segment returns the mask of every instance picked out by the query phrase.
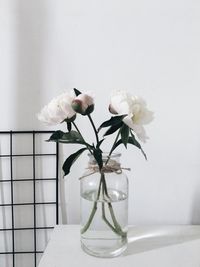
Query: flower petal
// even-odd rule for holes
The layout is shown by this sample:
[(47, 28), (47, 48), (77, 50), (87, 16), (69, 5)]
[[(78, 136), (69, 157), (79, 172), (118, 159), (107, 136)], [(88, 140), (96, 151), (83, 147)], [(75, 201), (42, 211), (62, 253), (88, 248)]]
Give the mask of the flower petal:
[(74, 110), (72, 109), (71, 104), (73, 100), (73, 97), (71, 93), (67, 93), (67, 92), (62, 94), (57, 97), (52, 99), (49, 104), (45, 106), (37, 116), (39, 120), (49, 125), (53, 125), (58, 124), (65, 120), (65, 119), (69, 119), (73, 117), (76, 114)]
[(145, 130), (143, 126), (144, 125), (150, 123), (153, 119), (153, 112), (148, 109), (146, 103), (144, 99), (138, 96), (131, 96), (128, 92), (121, 90), (122, 91), (117, 91), (112, 94), (110, 102), (110, 108), (111, 112), (116, 111), (116, 113), (120, 115), (124, 114), (128, 114), (123, 120), (125, 124), (126, 124), (135, 132), (137, 136), (141, 141), (145, 142), (148, 137), (147, 138)]

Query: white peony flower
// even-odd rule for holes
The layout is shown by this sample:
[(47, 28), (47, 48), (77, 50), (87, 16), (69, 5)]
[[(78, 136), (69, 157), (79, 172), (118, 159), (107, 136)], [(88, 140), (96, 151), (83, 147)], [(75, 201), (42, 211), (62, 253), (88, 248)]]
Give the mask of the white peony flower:
[(127, 114), (127, 116), (123, 119), (124, 123), (128, 125), (136, 134), (139, 139), (144, 142), (148, 139), (143, 125), (150, 123), (153, 119), (153, 112), (147, 109), (147, 106), (145, 101), (141, 98), (137, 96), (133, 96), (127, 92), (123, 90), (119, 90), (119, 91), (114, 92), (111, 97), (109, 108), (110, 112), (114, 114), (118, 114), (120, 115)]
[(94, 109), (94, 100), (92, 92), (85, 92), (80, 94), (76, 97), (74, 99), (72, 103), (72, 106), (74, 110), (78, 113), (82, 114), (83, 115), (87, 115), (91, 113)]
[(65, 120), (73, 120), (75, 117), (76, 113), (72, 108), (72, 102), (75, 97), (74, 93), (73, 92), (67, 93), (68, 92), (64, 93), (55, 98), (53, 98), (49, 104), (45, 106), (37, 116), (39, 120), (47, 124), (48, 125), (53, 125), (58, 124)]

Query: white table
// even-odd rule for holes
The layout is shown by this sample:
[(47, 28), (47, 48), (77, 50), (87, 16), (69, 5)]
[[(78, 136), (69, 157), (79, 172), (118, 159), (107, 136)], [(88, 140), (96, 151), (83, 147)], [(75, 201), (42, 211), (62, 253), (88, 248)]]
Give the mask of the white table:
[(75, 225), (59, 225), (55, 227), (50, 240), (38, 267), (115, 267), (185, 267), (200, 267), (200, 226), (131, 226), (129, 232), (129, 245), (127, 251), (122, 255), (116, 258), (108, 259), (96, 258), (88, 255), (83, 252), (80, 247), (79, 226)]

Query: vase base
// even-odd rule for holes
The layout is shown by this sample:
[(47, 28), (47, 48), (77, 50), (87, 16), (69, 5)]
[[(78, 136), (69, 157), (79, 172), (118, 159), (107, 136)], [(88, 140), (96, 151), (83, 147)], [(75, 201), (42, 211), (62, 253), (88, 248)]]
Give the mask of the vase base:
[(85, 252), (90, 255), (95, 257), (106, 258), (111, 258), (119, 256), (127, 249), (127, 242), (126, 242), (120, 247), (114, 250), (107, 250), (103, 248), (96, 248), (92, 247), (92, 248), (85, 246), (83, 242), (81, 242), (81, 247), (83, 250)]

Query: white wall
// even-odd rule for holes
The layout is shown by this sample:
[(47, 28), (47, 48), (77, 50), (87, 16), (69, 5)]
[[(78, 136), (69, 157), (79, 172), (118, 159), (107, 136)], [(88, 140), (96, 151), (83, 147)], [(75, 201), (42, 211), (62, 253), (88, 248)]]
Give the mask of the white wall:
[[(123, 155), (122, 162), (124, 166), (131, 167), (132, 171), (128, 174), (130, 182), (130, 215), (129, 220), (131, 224), (162, 223), (200, 223), (200, 162), (199, 158), (200, 142), (199, 92), (200, 80), (200, 2), (194, 0), (144, 1), (122, 1), (116, 0), (104, 1), (28, 0), (0, 0), (0, 70), (1, 76), (0, 81), (1, 95), (0, 100), (1, 130), (12, 129), (48, 129), (37, 121), (35, 115), (50, 99), (63, 91), (75, 87), (81, 89), (94, 90), (96, 95), (96, 111), (94, 116), (98, 124), (109, 117), (107, 110), (109, 92), (113, 89), (126, 89), (145, 98), (150, 108), (155, 111), (155, 121), (146, 128), (150, 139), (144, 147), (149, 159), (146, 163), (140, 152), (133, 148), (126, 151), (122, 148)], [(79, 183), (78, 178), (85, 167), (86, 157), (73, 168), (73, 174), (65, 180), (69, 223), (79, 223)], [(85, 120), (80, 120), (80, 124), (85, 128)], [(70, 147), (66, 155), (75, 149)]]

